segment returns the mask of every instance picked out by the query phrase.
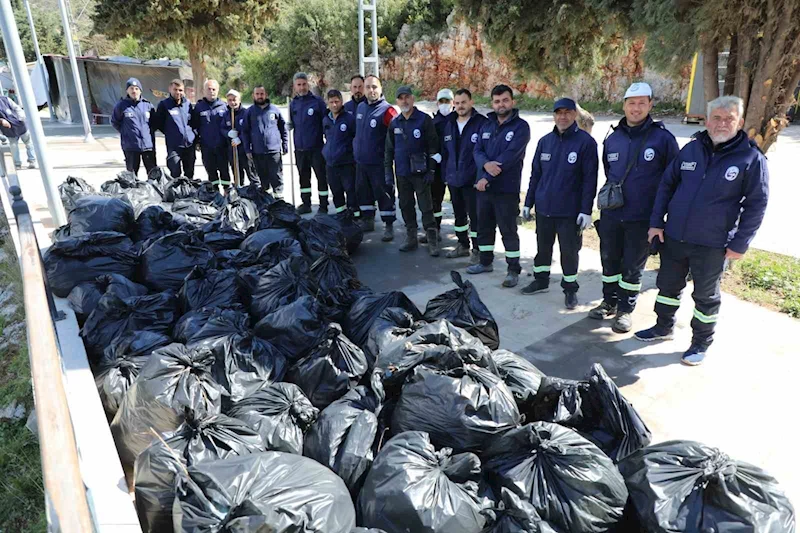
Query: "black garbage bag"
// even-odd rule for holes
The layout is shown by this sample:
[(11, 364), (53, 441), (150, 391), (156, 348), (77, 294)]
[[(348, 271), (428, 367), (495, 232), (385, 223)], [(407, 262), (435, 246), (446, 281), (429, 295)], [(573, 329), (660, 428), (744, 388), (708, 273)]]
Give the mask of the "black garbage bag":
[(135, 505), (143, 533), (161, 533), (173, 531), (172, 508), (175, 497), (175, 478), (188, 467), (204, 463), (266, 451), (259, 435), (238, 420), (222, 415), (213, 415), (202, 419), (188, 419), (177, 430), (163, 435), (161, 439), (155, 440), (137, 457), (134, 470)]
[(331, 219), (337, 223), (337, 228), (345, 236), (346, 250), (350, 255), (354, 254), (357, 250), (363, 239), (363, 231), (360, 225), (355, 218), (351, 210), (347, 209), (344, 211), (331, 215)]
[(201, 183), (199, 188), (197, 189), (196, 198), (200, 201), (205, 203), (212, 204), (216, 207), (219, 208), (225, 204), (225, 198), (219, 191), (219, 187), (208, 181), (206, 181)]
[(299, 454), (303, 454), (304, 435), (318, 417), (319, 411), (310, 402), (299, 387), (291, 383), (278, 382), (247, 396), (227, 411), (229, 415), (238, 419), (259, 433), (267, 450)]
[(282, 200), (275, 200), (263, 208), (259, 208), (260, 214), (260, 219), (258, 229), (260, 230), (272, 228), (284, 228), (289, 229), (296, 233), (298, 226), (302, 218), (296, 211), (292, 205)]
[(296, 363), (288, 372), (287, 380), (298, 385), (316, 408), (323, 409), (342, 396), (349, 390), (355, 387), (368, 370), (368, 361), (363, 351), (344, 336), (339, 325), (331, 322), (327, 327), (325, 337), (320, 344), (315, 347), (311, 353)]
[(238, 249), (245, 238), (248, 231), (256, 225), (258, 220), (258, 213), (253, 202), (249, 200), (236, 198), (225, 203), (214, 220), (203, 226), (204, 240), (208, 246), (216, 251), (226, 249)]
[(121, 194), (125, 189), (136, 186), (137, 178), (133, 172), (126, 170), (118, 173), (114, 179), (104, 182), (101, 186), (101, 191), (112, 194)]
[(221, 413), (221, 389), (211, 376), (211, 369), (214, 362), (214, 354), (208, 349), (191, 349), (176, 342), (153, 352), (124, 398), (111, 424), (111, 429), (123, 466), (133, 465), (136, 458), (155, 438), (152, 432), (162, 433), (176, 430), (188, 417), (199, 418)]
[(140, 330), (129, 332), (115, 339), (104, 351), (97, 365), (97, 369), (94, 376), (99, 395), (108, 419), (112, 420), (128, 390), (138, 376), (141, 369), (154, 351), (171, 343), (171, 338), (161, 333)]
[(369, 331), (368, 337), (364, 351), (371, 359), (373, 364), (385, 347), (393, 343), (394, 341), (408, 337), (425, 324), (419, 321), (415, 322), (413, 315), (404, 309), (400, 308), (389, 307), (385, 309), (373, 323)]
[(215, 270), (198, 266), (193, 268), (186, 278), (178, 294), (181, 312), (184, 313), (204, 307), (219, 307), (223, 308), (235, 306), (242, 303), (237, 280), (237, 274), (235, 270)]
[(215, 264), (215, 257), (213, 251), (206, 247), (193, 236), (184, 232), (176, 232), (164, 236), (152, 242), (141, 254), (137, 280), (154, 290), (161, 291), (170, 289), (177, 291), (182, 287), (186, 278), (196, 266), (212, 269)]
[(608, 376), (601, 365), (595, 363), (584, 381), (576, 381), (547, 377), (543, 378), (530, 411), (532, 419), (558, 423), (575, 429), (598, 446), (614, 461), (618, 462), (634, 452), (649, 445), (652, 437), (651, 433), (642, 419)]
[(196, 198), (197, 192), (201, 185), (201, 181), (182, 177), (171, 179), (164, 188), (164, 202), (174, 202), (181, 199)]
[(255, 335), (267, 340), (281, 351), (290, 362), (295, 362), (309, 353), (324, 337), (326, 330), (326, 323), (322, 315), (321, 307), (315, 299), (309, 296), (303, 296), (289, 304), (281, 306), (275, 311), (267, 315), (254, 326)]
[(168, 187), (171, 179), (162, 167), (154, 167), (147, 173), (147, 182), (151, 184), (155, 187), (162, 199), (161, 201), (165, 201), (166, 193)]
[(488, 347), (493, 350), (498, 349), (500, 342), (498, 326), (491, 313), (479, 297), (477, 290), (471, 282), (462, 280), (461, 275), (456, 271), (451, 271), (451, 277), (457, 288), (439, 295), (429, 301), (425, 309), (424, 320), (431, 321), (446, 319), (456, 326), (464, 329), (484, 343)]
[(222, 270), (231, 269), (239, 270), (257, 264), (257, 259), (258, 255), (251, 252), (244, 251), (245, 250), (233, 249), (219, 250), (215, 252), (217, 267)]
[(268, 269), (260, 265), (244, 269), (237, 273), (242, 292), (248, 304), (249, 310), (254, 319), (259, 319), (303, 296), (314, 295), (316, 290), (313, 280), (310, 276), (308, 263), (303, 257), (293, 256)]
[(172, 214), (159, 205), (151, 205), (142, 211), (136, 219), (136, 226), (133, 232), (133, 239), (137, 242), (152, 239), (156, 239), (177, 231), (180, 224), (173, 216)]
[(380, 412), (380, 404), (375, 394), (364, 386), (358, 386), (324, 409), (306, 434), (303, 450), (303, 454), (330, 468), (343, 479), (355, 499), (373, 462), (379, 425), (377, 416)]
[(173, 338), (184, 344), (189, 344), (212, 338), (206, 345), (211, 347), (228, 336), (237, 333), (245, 335), (248, 331), (249, 316), (244, 308), (240, 306), (235, 306), (230, 308), (203, 307), (189, 312), (180, 317), (173, 330)]
[(58, 187), (61, 200), (64, 208), (67, 213), (74, 209), (75, 201), (80, 197), (93, 194), (97, 191), (83, 178), (70, 176)]
[(535, 422), (510, 431), (493, 440), (483, 456), (485, 470), (495, 485), (509, 489), (522, 499), (532, 504), (542, 519), (559, 532), (590, 533), (605, 532), (622, 517), (628, 494), (624, 481), (613, 462), (596, 446), (571, 429), (547, 422)]
[(249, 185), (241, 187), (237, 187), (237, 193), (239, 197), (247, 199), (255, 203), (259, 211), (276, 201), (272, 195), (262, 189), (262, 188), (251, 183)]
[(75, 312), (78, 323), (82, 326), (88, 317), (95, 308), (104, 294), (110, 291), (120, 297), (142, 296), (147, 294), (148, 289), (142, 285), (137, 284), (118, 274), (110, 274), (97, 277), (96, 281), (81, 283), (72, 289), (67, 298), (72, 308)]
[(134, 210), (131, 204), (126, 200), (122, 198), (107, 196), (92, 195), (79, 197), (75, 202), (74, 208), (68, 213), (68, 235), (72, 237), (95, 232), (117, 232), (127, 234), (131, 234), (134, 228), (135, 221)]
[(325, 303), (328, 320), (343, 324), (351, 307), (354, 302), (363, 295), (372, 293), (372, 290), (365, 286), (356, 278), (350, 278), (344, 280), (338, 285), (330, 289), (324, 294), (320, 293), (317, 297)]
[(478, 495), (478, 487), (481, 475), (481, 460), (472, 453), (455, 454), (448, 448), (436, 449), (425, 432), (413, 431), (399, 434), (388, 441), (377, 456), (365, 481), (357, 502), (359, 522), (362, 526), (380, 528), (389, 533), (423, 532), (440, 533), (480, 533), (486, 524), (483, 504)]
[(394, 410), (392, 418), (392, 430), (396, 434), (406, 431), (424, 431), (430, 434), (431, 441), (438, 446), (446, 446), (458, 451), (481, 451), (493, 440), (503, 433), (517, 426), (522, 420), (512, 394), (501, 379), (488, 370), (474, 365), (466, 364), (459, 368), (441, 370), (424, 365), (416, 367), (403, 387), (401, 396)]
[[(339, 213), (330, 215), (324, 214), (317, 215), (311, 219), (315, 224), (306, 225), (306, 229), (316, 232), (319, 238), (327, 240), (327, 247), (335, 246), (351, 254), (355, 252), (363, 239), (363, 231), (360, 226), (353, 217), (351, 211), (346, 211)], [(311, 238), (310, 244), (322, 251), (326, 245), (324, 241), (322, 241), (317, 238)]]
[(356, 268), (346, 251), (336, 248), (328, 248), (321, 253), (311, 266), (310, 272), (318, 287), (323, 293), (327, 293), (351, 279), (356, 279), (358, 275)]
[(389, 307), (400, 307), (411, 313), (415, 320), (422, 320), (422, 314), (413, 302), (401, 291), (390, 291), (392, 292), (364, 294), (353, 303), (343, 326), (344, 331), (348, 337), (359, 346), (364, 346), (367, 340), (370, 328), (384, 310)]
[(795, 520), (793, 506), (774, 478), (758, 467), (731, 458), (717, 449), (697, 442), (676, 440), (650, 446), (631, 455), (618, 465), (627, 485), (633, 506), (646, 532), (663, 533), (678, 531), (749, 532), (769, 533), (794, 532)]
[(106, 348), (115, 339), (130, 331), (143, 330), (169, 335), (178, 316), (177, 300), (173, 292), (167, 291), (144, 296), (120, 297), (112, 292), (106, 292), (94, 310), (89, 316), (80, 332), (91, 362), (96, 363)]
[(44, 253), (43, 261), (50, 288), (57, 297), (66, 298), (74, 287), (84, 282), (93, 282), (98, 276), (106, 274), (118, 274), (132, 280), (138, 259), (132, 250), (133, 244), (129, 238), (123, 234), (114, 232), (97, 232), (77, 236), (56, 242)]
[(181, 215), (186, 222), (196, 226), (201, 226), (214, 220), (218, 213), (218, 209), (214, 204), (206, 203), (194, 198), (177, 199), (172, 205), (172, 212), (176, 215)]
[(299, 229), (299, 239), (303, 245), (305, 253), (313, 260), (318, 259), (325, 250), (329, 248), (338, 248), (343, 251), (346, 251), (346, 239), (344, 235), (338, 228), (336, 223), (330, 220), (329, 215), (318, 215), (310, 219), (301, 220), (298, 225)]
[(280, 452), (269, 451), (197, 465), (188, 469), (188, 476), (179, 476), (173, 510), (173, 523), (176, 531), (227, 531), (241, 533), (349, 533), (355, 525), (355, 513), (351, 499), (342, 481), (325, 467), (306, 457)]
[(138, 181), (135, 174), (129, 171), (124, 171), (119, 173), (115, 179), (104, 182), (101, 186), (102, 191), (109, 194), (118, 195), (127, 199), (134, 208), (136, 216), (149, 205), (160, 203), (163, 198), (159, 190), (152, 183), (144, 181)]
[(240, 249), (258, 253), (262, 248), (268, 244), (280, 241), (286, 239), (295, 240), (295, 235), (292, 230), (284, 228), (269, 228), (256, 231), (247, 236), (241, 244)]
[[(489, 524), (481, 533), (560, 533), (541, 519), (533, 505), (521, 499), (510, 490), (501, 488), (501, 500), (496, 507), (487, 512)], [(632, 530), (625, 533), (634, 533)]]
[(536, 395), (539, 389), (542, 379), (546, 376), (538, 368), (522, 357), (512, 352), (505, 350), (496, 350), (491, 355), (500, 376), (511, 391), (520, 410), (524, 413), (532, 407)]
[(356, 527), (350, 532), (353, 533), (386, 533), (385, 531), (380, 529), (374, 528), (370, 528)]

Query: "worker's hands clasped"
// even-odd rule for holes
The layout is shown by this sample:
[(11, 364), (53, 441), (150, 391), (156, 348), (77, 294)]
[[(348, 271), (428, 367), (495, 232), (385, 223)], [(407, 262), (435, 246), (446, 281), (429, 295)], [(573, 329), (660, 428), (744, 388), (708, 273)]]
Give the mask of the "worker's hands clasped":
[(582, 213), (577, 216), (576, 223), (580, 228), (582, 232), (587, 229), (592, 225), (592, 220), (591, 215)]
[(531, 221), (532, 220), (531, 209), (530, 207), (524, 206), (522, 209), (522, 216), (523, 220), (527, 221)]

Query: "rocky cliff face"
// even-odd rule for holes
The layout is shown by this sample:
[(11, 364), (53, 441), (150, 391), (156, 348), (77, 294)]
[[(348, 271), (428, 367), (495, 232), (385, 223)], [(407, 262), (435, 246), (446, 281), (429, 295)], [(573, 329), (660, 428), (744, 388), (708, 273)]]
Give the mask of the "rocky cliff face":
[[(537, 78), (519, 76), (505, 58), (493, 52), (482, 38), (480, 27), (473, 28), (460, 20), (455, 20), (451, 14), (446, 28), (440, 34), (412, 42), (409, 38), (408, 26), (403, 27), (395, 45), (397, 51), (381, 63), (382, 77), (410, 84), (422, 90), (424, 96), (433, 98), (440, 87), (456, 88), (465, 86), (475, 93), (488, 95), (492, 87), (500, 83), (510, 84), (516, 91), (531, 97), (552, 98), (557, 96), (552, 88)], [(658, 99), (672, 101), (685, 100), (688, 86), (688, 70), (682, 78), (672, 79), (644, 68), (641, 59), (644, 43), (638, 43), (627, 57), (623, 58), (617, 63), (603, 66), (601, 80), (578, 77), (571, 85), (571, 96), (581, 100), (604, 100), (613, 101), (621, 99), (627, 86), (633, 81), (646, 81), (651, 84)]]

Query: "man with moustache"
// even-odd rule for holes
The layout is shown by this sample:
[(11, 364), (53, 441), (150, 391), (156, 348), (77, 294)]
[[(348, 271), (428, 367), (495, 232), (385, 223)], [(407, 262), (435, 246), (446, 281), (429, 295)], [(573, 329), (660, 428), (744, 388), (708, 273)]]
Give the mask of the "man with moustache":
[(192, 111), (193, 106), (185, 96), (185, 90), (183, 82), (179, 79), (173, 79), (170, 84), (169, 89), (170, 97), (160, 101), (156, 111), (155, 128), (159, 130), (164, 134), (167, 148), (167, 166), (173, 179), (182, 176), (192, 179), (194, 175), (196, 133), (191, 123)]
[(345, 111), (343, 105), (341, 92), (335, 89), (330, 89), (327, 94), (329, 111), (323, 122), (323, 130), (325, 138), (323, 153), (326, 163), (326, 173), (336, 213), (340, 213), (349, 207), (355, 216), (358, 212), (358, 202), (355, 189), (355, 167), (353, 155), (353, 140), (355, 136), (355, 116)]
[(253, 95), (254, 104), (248, 108), (242, 127), (242, 140), (247, 158), (253, 165), (260, 179), (263, 190), (268, 191), (271, 187), (275, 196), (280, 198), (283, 194), (283, 181), (282, 154), (288, 153), (288, 131), (284, 120), (278, 108), (269, 101), (265, 87), (260, 85), (254, 88)]
[(658, 240), (661, 244), (661, 263), (657, 280), (658, 294), (654, 308), (658, 318), (655, 326), (634, 334), (639, 340), (652, 341), (672, 338), (676, 315), (688, 273), (692, 274), (694, 289), (692, 295), (695, 305), (691, 326), (693, 335), (690, 347), (682, 356), (681, 362), (692, 367), (701, 364), (712, 341), (720, 307), (720, 281), (726, 261), (742, 258), (761, 224), (767, 206), (769, 174), (766, 159), (755, 143), (742, 131), (744, 106), (742, 100), (735, 96), (722, 96), (707, 104), (706, 130), (699, 133), (682, 149), (665, 171), (659, 186), (650, 220), (649, 241)]
[(228, 154), (227, 155), (231, 170), (235, 176), (234, 167), (234, 160), (233, 153), (236, 149), (239, 171), (239, 176), (240, 180), (244, 179), (245, 174), (251, 183), (260, 188), (261, 184), (259, 177), (254, 171), (247, 157), (241, 137), (246, 113), (246, 109), (241, 106), (241, 94), (237, 91), (231, 88), (226, 95), (227, 105), (227, 109), (225, 119), (221, 124), (221, 134), (227, 141)]
[(311, 172), (313, 168), (317, 181), (317, 188), (319, 204), (318, 213), (327, 213), (329, 192), (326, 176), (325, 160), (322, 155), (323, 143), (323, 120), (327, 112), (326, 105), (323, 99), (311, 93), (309, 87), (307, 74), (303, 72), (297, 72), (293, 78), (293, 87), (295, 95), (289, 106), (290, 123), (289, 128), (293, 130), (296, 166), (297, 164), (300, 184), (301, 205), (297, 209), (297, 214), (306, 214), (311, 213), (311, 198), (312, 194), (311, 179)]
[(350, 85), (351, 100), (344, 104), (344, 110), (354, 115), (356, 114), (357, 107), (361, 102), (366, 101), (366, 97), (364, 94), (364, 88), (365, 78), (360, 75), (355, 75), (351, 78)]
[(219, 85), (216, 80), (210, 79), (204, 83), (204, 97), (197, 102), (193, 108), (192, 116), (193, 126), (196, 130), (199, 141), (203, 165), (206, 170), (209, 180), (215, 185), (226, 187), (230, 187), (230, 179), (228, 171), (228, 148), (226, 140), (220, 133), (222, 123), (228, 110), (226, 103), (218, 97)]

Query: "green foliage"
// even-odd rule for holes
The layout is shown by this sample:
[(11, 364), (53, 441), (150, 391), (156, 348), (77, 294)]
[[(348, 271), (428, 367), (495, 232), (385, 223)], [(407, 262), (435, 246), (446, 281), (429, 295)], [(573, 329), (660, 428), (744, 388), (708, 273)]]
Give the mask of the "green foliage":
[(764, 301), (777, 307), (783, 312), (800, 319), (800, 259), (758, 250), (750, 250), (743, 259), (733, 263), (732, 272), (739, 277), (748, 290), (743, 296), (748, 299), (760, 302)]
[[(40, 49), (42, 54), (52, 53), (59, 54), (67, 53), (61, 27), (61, 20), (57, 11), (40, 9), (33, 5), (31, 9)], [(11, 3), (15, 18), (24, 54), (26, 61), (31, 62), (36, 60), (35, 50), (25, 9), (21, 1)], [(0, 40), (0, 56), (6, 58), (6, 51), (4, 45)]]
[(185, 47), (180, 43), (175, 42), (146, 44), (131, 35), (128, 35), (117, 42), (117, 54), (145, 60), (154, 59), (158, 59), (166, 57), (172, 59), (188, 59), (188, 53)]
[[(404, 24), (409, 24), (410, 30), (408, 37), (412, 41), (417, 40), (426, 35), (430, 36), (439, 32), (445, 27), (447, 18), (455, 7), (455, 0), (390, 0), (379, 2), (379, 34), (386, 37), (391, 43), (395, 42)], [(385, 4), (384, 11), (380, 14), (382, 5)]]

